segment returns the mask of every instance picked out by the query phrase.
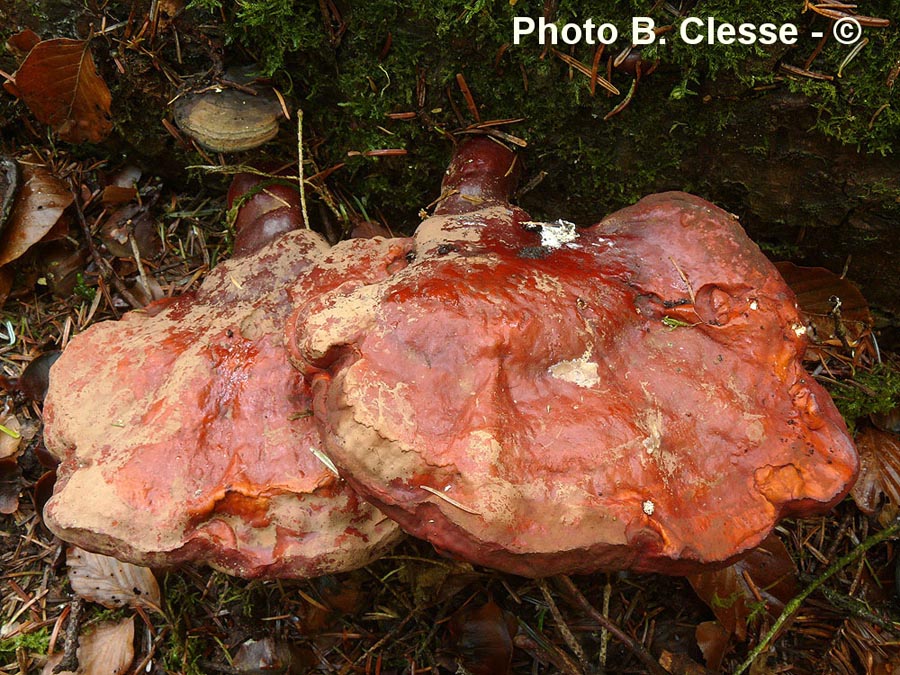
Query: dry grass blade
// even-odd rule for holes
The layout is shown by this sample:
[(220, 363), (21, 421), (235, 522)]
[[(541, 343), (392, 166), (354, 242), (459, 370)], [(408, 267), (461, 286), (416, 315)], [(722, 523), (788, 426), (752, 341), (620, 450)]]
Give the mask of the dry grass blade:
[(832, 81), (834, 77), (826, 74), (799, 68), (788, 64), (782, 63), (779, 67), (780, 69), (788, 74), (817, 80), (828, 81)]
[(469, 111), (477, 122), (481, 123), (481, 120), (479, 112), (473, 96), (465, 78), (462, 73), (457, 73), (456, 78), (457, 82), (466, 102)]
[(70, 582), (74, 591), (83, 598), (110, 608), (125, 606), (144, 606), (160, 611), (160, 590), (151, 569), (123, 562), (111, 557), (89, 552), (75, 547), (70, 547), (67, 552)]

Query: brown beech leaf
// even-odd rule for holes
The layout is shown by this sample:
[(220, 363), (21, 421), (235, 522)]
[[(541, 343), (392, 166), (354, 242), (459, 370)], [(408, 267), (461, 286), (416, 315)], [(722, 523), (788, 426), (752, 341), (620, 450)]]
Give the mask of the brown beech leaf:
[(14, 278), (14, 272), (8, 268), (0, 268), (0, 307), (4, 304), (12, 289)]
[(707, 667), (715, 671), (719, 671), (731, 639), (731, 634), (717, 621), (707, 621), (699, 624), (696, 629), (695, 634), (697, 643), (704, 657)]
[(0, 267), (20, 257), (33, 245), (45, 237), (56, 225), (65, 209), (73, 202), (74, 198), (66, 183), (57, 177), (43, 164), (31, 162), (27, 159), (19, 162), (22, 174), (22, 183), (8, 219), (0, 235)]
[(133, 186), (128, 186), (108, 185), (103, 190), (101, 196), (101, 200), (104, 206), (108, 207), (113, 206), (120, 206), (129, 202), (136, 198), (138, 194), (137, 189)]
[(692, 660), (688, 655), (681, 653), (674, 653), (668, 650), (663, 650), (659, 658), (659, 663), (666, 671), (672, 675), (716, 675), (713, 671), (709, 670)]
[(518, 629), (517, 621), (513, 615), (501, 609), (492, 599), (480, 607), (466, 606), (454, 613), (449, 622), (450, 642), (450, 650), (460, 666), (473, 675), (505, 675), (510, 673), (513, 651), (513, 639)]
[[(785, 605), (797, 592), (796, 568), (788, 552), (778, 537), (773, 533), (745, 557), (732, 565), (720, 570), (692, 575), (687, 577), (698, 596), (709, 606), (724, 629), (741, 640), (745, 640), (747, 626), (751, 619), (764, 612), (773, 619), (779, 615)], [(757, 597), (755, 591), (760, 594), (761, 602)]]
[(69, 579), (73, 590), (81, 597), (109, 608), (140, 605), (154, 608), (160, 605), (160, 590), (151, 569), (120, 561), (112, 557), (89, 552), (71, 545), (67, 551), (67, 561), (69, 569)]
[(900, 435), (874, 428), (865, 428), (855, 438), (860, 458), (860, 470), (858, 479), (851, 491), (851, 495), (860, 510), (869, 515), (874, 514), (883, 495), (895, 506), (900, 506)]
[(295, 672), (291, 667), (293, 663), (293, 656), (291, 652), (291, 645), (284, 641), (269, 637), (259, 640), (248, 640), (242, 644), (232, 660), (231, 665), (236, 675), (265, 675), (269, 673), (278, 673)]
[(0, 459), (0, 514), (9, 515), (15, 513), (19, 506), (19, 495), (21, 491), (21, 472), (18, 463), (15, 459)]
[[(119, 622), (105, 622), (85, 631), (79, 638), (79, 645), (76, 653), (79, 666), (77, 671), (62, 671), (56, 675), (118, 675), (126, 672), (134, 659), (134, 618), (130, 617)], [(63, 657), (61, 653), (49, 658), (42, 671), (42, 675), (51, 675)]]
[[(775, 266), (796, 295), (798, 305), (811, 329), (810, 337), (814, 344), (824, 344), (838, 347), (843, 345), (839, 332), (843, 332), (845, 338), (852, 347), (870, 332), (873, 322), (866, 300), (857, 287), (850, 281), (824, 268), (818, 267), (801, 267), (789, 262), (778, 262)], [(836, 300), (840, 301), (839, 310), (835, 312)]]
[(0, 429), (0, 460), (15, 459), (20, 452), (22, 441), (22, 427), (19, 421), (15, 415), (11, 413), (4, 413), (0, 415), (0, 425), (2, 425), (2, 429)]
[(6, 45), (8, 49), (23, 58), (35, 46), (40, 42), (40, 38), (32, 29), (26, 28), (25, 29), (13, 35), (7, 39)]
[(14, 76), (14, 84), (17, 94), (40, 121), (52, 127), (64, 141), (75, 143), (101, 141), (110, 133), (112, 126), (110, 115), (111, 95), (103, 79), (99, 76), (87, 41), (57, 38), (40, 42), (32, 48)]

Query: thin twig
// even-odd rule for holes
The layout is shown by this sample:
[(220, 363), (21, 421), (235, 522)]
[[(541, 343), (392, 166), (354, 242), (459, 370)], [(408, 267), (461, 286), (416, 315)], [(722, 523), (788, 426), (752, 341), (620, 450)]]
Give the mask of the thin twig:
[[(601, 626), (600, 649), (599, 659), (601, 668), (605, 673), (607, 660), (609, 639), (610, 632), (605, 626)], [(602, 615), (609, 620), (609, 609), (612, 592), (611, 575), (607, 573), (606, 578), (606, 582), (604, 586), (603, 605)]]
[(304, 169), (303, 164), (304, 160), (302, 131), (303, 119), (303, 113), (302, 109), (298, 108), (297, 113), (297, 141), (298, 163), (298, 179), (300, 192), (301, 210), (305, 228), (310, 229), (310, 222), (308, 217), (305, 193)]
[(548, 605), (558, 629), (568, 646), (573, 652), (584, 670), (588, 663), (584, 650), (573, 634), (565, 621), (550, 592), (549, 588), (545, 579), (538, 579), (539, 588), (544, 598)]
[(567, 575), (558, 575), (555, 579), (572, 597), (584, 611), (625, 645), (646, 667), (648, 672), (654, 675), (669, 675), (645, 648), (625, 632), (617, 625), (594, 608)]
[(800, 607), (805, 600), (830, 578), (861, 557), (870, 549), (900, 532), (900, 519), (897, 519), (891, 526), (869, 537), (848, 554), (840, 558), (830, 566), (813, 582), (803, 591), (789, 602), (773, 625), (734, 673), (734, 675), (740, 675), (748, 670), (759, 655), (766, 650), (784, 625)]
[(80, 197), (75, 193), (74, 205), (79, 222), (84, 233), (89, 252), (92, 258), (99, 269), (102, 277), (110, 280), (120, 294), (133, 308), (139, 309), (145, 306), (125, 287), (121, 279), (117, 276), (111, 266), (99, 253), (93, 241), (92, 234), (83, 212)]
[(84, 601), (81, 597), (76, 595), (70, 603), (71, 610), (67, 624), (64, 642), (64, 655), (62, 660), (52, 670), (53, 674), (68, 671), (74, 672), (78, 670), (79, 666), (77, 655), (78, 639), (80, 624), (80, 620), (83, 607)]

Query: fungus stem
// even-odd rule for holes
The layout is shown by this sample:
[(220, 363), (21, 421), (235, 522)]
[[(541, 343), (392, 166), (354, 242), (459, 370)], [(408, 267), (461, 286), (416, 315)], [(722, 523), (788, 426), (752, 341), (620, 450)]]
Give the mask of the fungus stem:
[(759, 655), (767, 649), (786, 623), (800, 607), (804, 601), (830, 578), (843, 569), (860, 558), (870, 549), (876, 545), (900, 533), (900, 517), (893, 524), (869, 537), (849, 553), (836, 561), (831, 565), (805, 589), (788, 603), (779, 617), (750, 653), (741, 665), (734, 671), (734, 675), (740, 675), (748, 670)]

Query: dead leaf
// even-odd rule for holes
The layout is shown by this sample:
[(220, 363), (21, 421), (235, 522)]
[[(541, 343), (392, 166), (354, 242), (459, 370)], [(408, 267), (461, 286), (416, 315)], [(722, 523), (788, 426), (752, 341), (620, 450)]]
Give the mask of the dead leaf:
[[(807, 321), (813, 343), (838, 347), (843, 346), (840, 332), (852, 347), (871, 332), (873, 320), (864, 296), (852, 282), (824, 268), (818, 267), (801, 267), (789, 262), (777, 262), (776, 267), (795, 294), (800, 309)], [(839, 301), (839, 309), (834, 310)]]
[(134, 254), (130, 239), (133, 237), (142, 258), (152, 258), (160, 252), (162, 247), (154, 220), (146, 205), (126, 204), (112, 212), (101, 228), (100, 236), (110, 253), (117, 257), (131, 258)]
[(15, 74), (13, 80), (17, 94), (40, 121), (52, 127), (64, 141), (74, 143), (99, 142), (106, 138), (112, 129), (110, 114), (111, 95), (103, 79), (99, 76), (87, 41), (58, 38), (40, 42), (34, 46)]
[(16, 512), (19, 506), (19, 495), (21, 491), (21, 472), (17, 459), (4, 459), (0, 461), (0, 514), (8, 515)]
[(174, 19), (184, 8), (184, 0), (159, 0), (157, 4), (157, 20), (158, 22), (157, 29), (162, 30), (169, 27)]
[(39, 36), (31, 29), (27, 28), (8, 38), (6, 44), (7, 48), (15, 54), (23, 58), (41, 41)]
[(86, 600), (98, 603), (108, 608), (140, 605), (158, 609), (160, 602), (160, 590), (151, 569), (120, 561), (112, 557), (89, 552), (71, 545), (67, 551), (67, 561), (69, 569), (69, 579), (73, 590)]
[(460, 666), (473, 675), (505, 675), (510, 673), (513, 653), (513, 639), (518, 629), (518, 623), (513, 615), (502, 610), (492, 599), (480, 607), (465, 606), (453, 614), (448, 625), (450, 635), (449, 650)]
[(294, 657), (289, 643), (270, 637), (259, 640), (248, 640), (242, 644), (232, 660), (231, 665), (236, 675), (271, 675), (275, 673), (302, 672), (293, 667)]
[[(773, 619), (780, 614), (785, 605), (797, 592), (796, 568), (786, 548), (775, 534), (770, 534), (762, 543), (743, 559), (726, 568), (711, 572), (705, 572), (687, 577), (698, 596), (709, 606), (724, 629), (743, 641), (746, 637), (746, 629), (751, 620), (764, 613)], [(759, 594), (761, 601), (752, 590), (750, 582)]]
[(25, 367), (18, 379), (17, 386), (19, 391), (32, 401), (43, 403), (49, 386), (49, 374), (50, 368), (60, 356), (62, 352), (58, 350), (51, 350), (36, 357)]
[(137, 189), (133, 186), (127, 186), (109, 185), (103, 189), (101, 196), (101, 200), (104, 206), (108, 207), (113, 206), (119, 206), (127, 203), (133, 200), (137, 197), (138, 193)]
[(21, 453), (23, 437), (21, 424), (14, 414), (8, 413), (0, 416), (0, 514), (10, 515), (18, 509), (21, 486), (21, 473), (18, 462), (18, 457)]
[(4, 267), (5, 268), (0, 268), (0, 306), (3, 305), (11, 292), (15, 276), (12, 270)]
[(663, 650), (659, 658), (659, 663), (666, 671), (672, 675), (714, 675), (713, 671), (709, 670), (692, 660), (688, 655), (680, 653), (674, 653), (667, 650)]
[(10, 413), (0, 414), (0, 460), (10, 459), (14, 459), (18, 456), (22, 442), (21, 425), (19, 421), (14, 414)]
[(20, 181), (20, 173), (18, 164), (13, 158), (5, 156), (0, 156), (0, 228), (3, 227), (11, 211)]
[(416, 607), (424, 607), (447, 602), (455, 595), (480, 578), (480, 574), (468, 563), (447, 560), (435, 561), (422, 561), (410, 560), (402, 569), (401, 573), (411, 589), (414, 601)]
[(709, 621), (698, 624), (695, 633), (697, 643), (704, 657), (707, 667), (715, 671), (719, 671), (726, 652), (730, 643), (731, 635), (718, 621)]
[[(130, 617), (119, 622), (108, 622), (99, 624), (83, 634), (79, 638), (79, 645), (76, 653), (79, 665), (77, 671), (63, 671), (56, 675), (118, 675), (127, 671), (134, 658), (134, 618)], [(48, 658), (41, 675), (51, 675), (55, 667), (63, 658), (63, 654), (57, 654)]]
[(860, 510), (870, 515), (876, 511), (883, 495), (895, 506), (900, 506), (900, 436), (890, 432), (872, 428), (866, 428), (861, 431), (855, 439), (860, 459), (860, 470), (858, 478), (851, 491), (851, 495)]
[(33, 245), (44, 238), (58, 222), (64, 210), (74, 201), (74, 197), (67, 184), (56, 176), (43, 164), (30, 162), (26, 159), (20, 162), (23, 181), (9, 217), (0, 236), (0, 266), (5, 265), (21, 256)]

